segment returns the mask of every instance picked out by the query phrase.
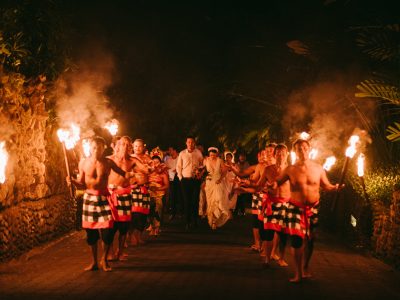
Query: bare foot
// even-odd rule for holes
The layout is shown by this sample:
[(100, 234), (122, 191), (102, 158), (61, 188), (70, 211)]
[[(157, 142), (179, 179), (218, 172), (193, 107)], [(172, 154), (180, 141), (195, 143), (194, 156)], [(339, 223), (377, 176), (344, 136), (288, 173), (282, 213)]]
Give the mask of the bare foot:
[(266, 257), (266, 251), (264, 250), (263, 249), (260, 253), (261, 258), (262, 257)]
[(278, 255), (274, 254), (272, 254), (271, 257), (271, 259), (278, 261), (280, 258)]
[(254, 244), (250, 246), (251, 250), (258, 252), (260, 251), (260, 249), (258, 245)]
[(88, 266), (89, 267), (84, 268), (84, 271), (94, 271), (98, 270), (98, 265), (95, 263), (93, 263)]
[(279, 259), (278, 261), (278, 265), (282, 267), (287, 267), (288, 266), (287, 262), (283, 259)]
[(108, 272), (112, 271), (112, 269), (107, 262), (103, 261), (100, 263), (100, 267), (101, 267), (103, 271)]
[(298, 276), (296, 276), (294, 277), (290, 279), (289, 278), (289, 282), (294, 283), (300, 283), (301, 282), (301, 278)]

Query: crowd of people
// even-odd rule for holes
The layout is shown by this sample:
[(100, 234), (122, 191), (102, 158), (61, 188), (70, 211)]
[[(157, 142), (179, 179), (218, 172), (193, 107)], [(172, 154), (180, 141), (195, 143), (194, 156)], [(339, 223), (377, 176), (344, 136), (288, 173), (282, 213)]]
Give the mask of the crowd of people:
[[(298, 140), (292, 145), (298, 158), (295, 164), (287, 165), (288, 149), (284, 144), (267, 144), (265, 148), (258, 153), (258, 163), (250, 166), (244, 154), (240, 154), (236, 164), (234, 154), (228, 151), (224, 153), (215, 147), (208, 147), (206, 157), (192, 136), (186, 137), (186, 149), (179, 152), (172, 146), (165, 152), (158, 148), (148, 151), (143, 140), (137, 139), (133, 141), (127, 136), (114, 138), (112, 145), (113, 153), (107, 156), (104, 155), (106, 144), (102, 138), (96, 137), (91, 140), (89, 157), (82, 159), (79, 164), (77, 178), (67, 179), (68, 183), (84, 190), (83, 201), (82, 226), (86, 231), (88, 244), (91, 248), (92, 262), (85, 270), (96, 270), (100, 268), (106, 271), (111, 271), (109, 259), (125, 260), (124, 248), (127, 244), (138, 245), (144, 243), (143, 232), (147, 229), (150, 236), (159, 236), (166, 203), (170, 221), (177, 216), (181, 216), (186, 230), (192, 230), (198, 226), (199, 217), (206, 218), (211, 229), (215, 231), (235, 215), (245, 215), (245, 203), (251, 200), (251, 210), (253, 217), (253, 234), (254, 242), (250, 249), (258, 252), (263, 259), (263, 265), (268, 268), (274, 258), (282, 268), (288, 265), (284, 258), (286, 243), (288, 239), (293, 250), (295, 276), (290, 280), (297, 283), (309, 276), (309, 264), (313, 250), (316, 226), (318, 222), (318, 209), (321, 187), (329, 191), (337, 190), (339, 187), (330, 183), (322, 166), (309, 159), (310, 144), (307, 140)], [(97, 256), (98, 249), (97, 243), (102, 239), (103, 253), (99, 263)], [(118, 233), (116, 250), (113, 246), (114, 236)]]

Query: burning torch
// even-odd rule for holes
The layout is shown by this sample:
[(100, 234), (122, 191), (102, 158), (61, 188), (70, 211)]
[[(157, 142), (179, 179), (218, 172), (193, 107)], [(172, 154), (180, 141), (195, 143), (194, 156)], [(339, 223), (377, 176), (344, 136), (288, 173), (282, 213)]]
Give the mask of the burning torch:
[[(357, 151), (356, 147), (357, 145), (360, 141), (360, 137), (358, 135), (354, 135), (350, 137), (349, 142), (348, 142), (350, 146), (346, 149), (345, 156), (346, 156), (345, 160), (341, 174), (339, 182), (339, 187), (343, 184), (345, 176), (347, 172), (349, 162), (351, 158), (353, 158)], [(334, 200), (332, 203), (331, 210), (333, 211), (335, 207), (339, 194), (339, 190), (337, 190)]]
[(306, 132), (303, 132), (299, 134), (299, 138), (303, 140), (309, 140), (310, 136), (310, 134)]
[(315, 160), (318, 154), (318, 149), (314, 148), (312, 148), (309, 153), (309, 159), (314, 160)]
[[(76, 125), (75, 124), (71, 124), (70, 129), (58, 129), (57, 134), (59, 139), (62, 144), (67, 174), (68, 178), (69, 178), (70, 182), (72, 182), (68, 159), (66, 150), (69, 150), (73, 148), (79, 139), (80, 132), (80, 128)], [(71, 198), (74, 198), (74, 194), (72, 184), (71, 184), (69, 189)]]
[(117, 120), (116, 119), (112, 119), (112, 120), (107, 122), (104, 127), (104, 128), (108, 130), (112, 136), (115, 136), (117, 133), (119, 128), (119, 124)]
[(327, 171), (329, 171), (336, 162), (336, 158), (335, 156), (331, 156), (327, 158), (323, 166), (323, 168)]
[(360, 179), (364, 194), (366, 200), (369, 201), (369, 198), (366, 189), (364, 178), (364, 171), (365, 159), (365, 155), (362, 153), (360, 153), (357, 160), (357, 172)]
[(5, 174), (6, 172), (6, 167), (8, 159), (8, 153), (5, 148), (5, 142), (3, 141), (4, 142), (0, 142), (0, 183), (2, 184), (5, 182), (6, 178)]
[(88, 158), (90, 155), (90, 140), (88, 139), (83, 139), (82, 144), (83, 153), (85, 158)]

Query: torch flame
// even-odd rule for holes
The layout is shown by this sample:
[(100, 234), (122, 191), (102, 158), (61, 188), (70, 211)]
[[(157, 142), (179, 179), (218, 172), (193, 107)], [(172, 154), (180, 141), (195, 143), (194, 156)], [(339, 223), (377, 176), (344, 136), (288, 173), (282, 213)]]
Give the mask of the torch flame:
[(360, 156), (359, 154), (357, 162), (358, 176), (360, 177), (364, 176), (364, 171), (365, 155), (362, 153), (360, 153)]
[(88, 139), (84, 139), (82, 142), (82, 146), (84, 154), (84, 155), (86, 158), (90, 156), (90, 141)]
[(65, 143), (65, 146), (68, 150), (73, 148), (79, 140), (80, 138), (80, 129), (77, 125), (73, 124), (71, 124), (70, 129), (59, 129), (57, 132), (58, 137), (60, 141), (61, 142)]
[(297, 157), (295, 152), (293, 151), (290, 152), (291, 159), (291, 163), (292, 165), (295, 164)]
[(349, 141), (349, 145), (350, 145), (346, 150), (346, 151), (345, 155), (350, 158), (353, 158), (357, 151), (356, 147), (360, 140), (360, 137), (358, 135), (354, 135), (350, 137)]
[(306, 140), (308, 140), (310, 136), (310, 134), (306, 132), (301, 132), (303, 133), (299, 133), (301, 134), (299, 135), (301, 139)]
[(109, 131), (112, 136), (115, 136), (117, 134), (119, 125), (117, 120), (115, 119), (112, 120), (107, 122), (105, 126), (103, 127), (105, 128)]
[(315, 160), (317, 156), (318, 152), (318, 149), (314, 148), (312, 148), (309, 153), (309, 159)]
[(331, 156), (327, 158), (323, 166), (323, 168), (327, 171), (329, 171), (331, 168), (336, 162), (336, 158), (335, 156)]
[(0, 183), (4, 183), (6, 178), (5, 175), (6, 167), (8, 159), (8, 153), (5, 148), (5, 142), (0, 142)]

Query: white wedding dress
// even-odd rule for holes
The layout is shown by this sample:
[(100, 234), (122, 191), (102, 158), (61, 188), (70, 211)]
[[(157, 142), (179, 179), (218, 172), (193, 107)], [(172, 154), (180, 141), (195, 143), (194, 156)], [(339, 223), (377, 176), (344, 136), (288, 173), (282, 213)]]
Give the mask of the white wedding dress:
[(205, 159), (205, 164), (208, 174), (206, 180), (205, 190), (207, 203), (207, 213), (208, 223), (212, 228), (214, 223), (216, 227), (220, 227), (226, 223), (230, 218), (229, 204), (226, 189), (225, 180), (221, 180), (219, 184), (215, 183), (221, 178), (221, 168), (222, 160), (218, 157), (215, 162), (211, 162), (210, 158)]

